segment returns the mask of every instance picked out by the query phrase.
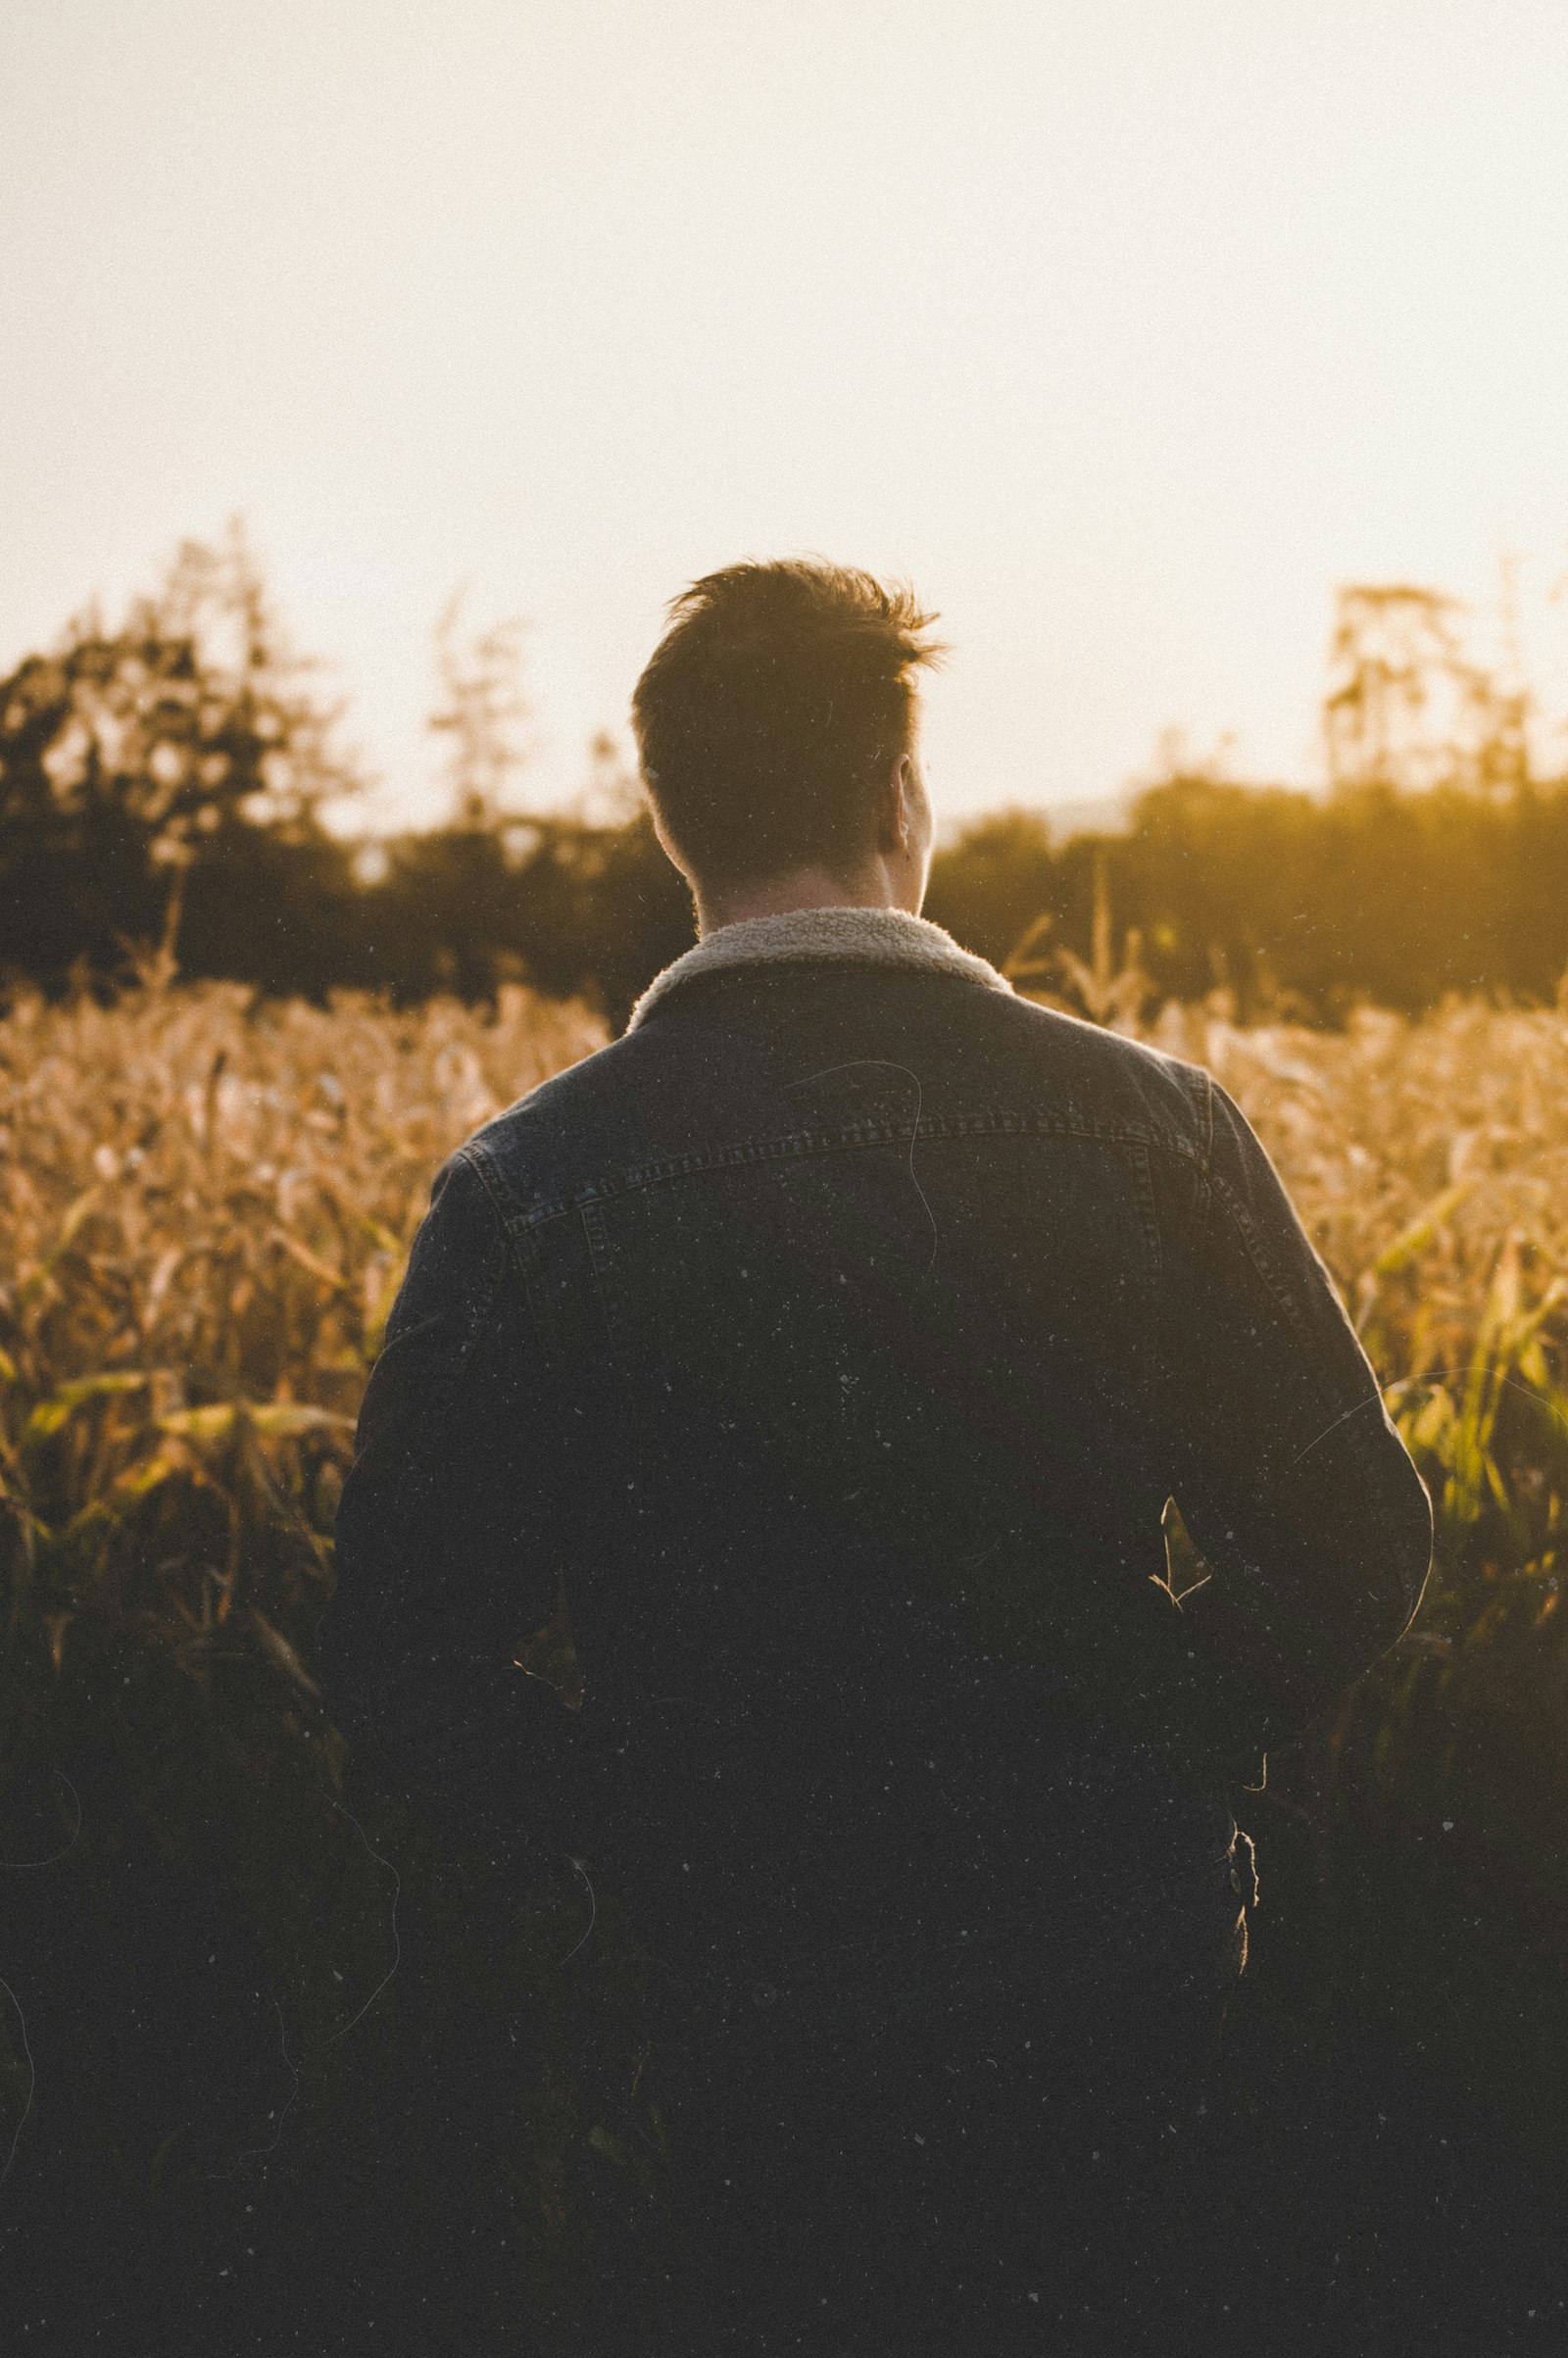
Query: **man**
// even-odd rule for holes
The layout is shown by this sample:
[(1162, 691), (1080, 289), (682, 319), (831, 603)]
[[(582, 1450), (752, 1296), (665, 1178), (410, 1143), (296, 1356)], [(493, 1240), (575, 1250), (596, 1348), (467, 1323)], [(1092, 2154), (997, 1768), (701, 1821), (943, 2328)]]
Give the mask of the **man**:
[[(1051, 2331), (1122, 2349), (1182, 2284), (1161, 2261), (1159, 2147), (1190, 2121), (1244, 1948), (1248, 1878), (1230, 1802), (1407, 1627), (1429, 1569), (1431, 1508), (1334, 1290), (1242, 1113), (1203, 1071), (1030, 1003), (920, 915), (933, 847), (913, 679), (935, 652), (912, 598), (822, 563), (734, 565), (689, 588), (636, 688), (632, 714), (660, 841), (693, 887), (701, 941), (645, 991), (624, 1036), (491, 1121), (443, 1165), (368, 1391), (338, 1525), (338, 1589), (322, 1643), (328, 1702), (354, 1743), (519, 1873), (552, 1856), (623, 1908), (647, 1953), (650, 2052), (687, 2241), (662, 2309), (626, 2330), (639, 2349), (998, 2349)], [(515, 1661), (564, 1592), (586, 1694), (574, 1711)], [(1179, 1597), (1166, 1572), (1171, 1500), (1208, 1574)]]

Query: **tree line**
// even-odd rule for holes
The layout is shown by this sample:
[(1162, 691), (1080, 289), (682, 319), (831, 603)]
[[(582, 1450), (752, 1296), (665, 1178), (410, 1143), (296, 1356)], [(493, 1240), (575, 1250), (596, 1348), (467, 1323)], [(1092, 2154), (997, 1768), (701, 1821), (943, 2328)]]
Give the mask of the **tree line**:
[[(109, 989), (154, 957), (187, 977), (232, 977), (269, 996), (376, 990), (405, 1005), (443, 991), (478, 1003), (512, 980), (593, 1001), (617, 1025), (648, 978), (694, 940), (691, 901), (603, 743), (596, 756), (612, 787), (608, 816), (517, 815), (507, 793), (518, 754), (515, 634), (503, 627), (463, 646), (450, 612), (437, 637), (441, 699), (431, 723), (447, 747), (452, 809), (445, 823), (371, 843), (344, 837), (323, 815), (362, 784), (310, 664), (291, 654), (242, 532), (214, 547), (186, 543), (161, 582), (112, 626), (91, 612), (0, 681), (0, 983)], [(1568, 779), (1530, 774), (1521, 700), (1455, 656), (1448, 601), (1398, 588), (1345, 593), (1327, 713), (1334, 777), (1328, 794), (1237, 784), (1180, 765), (1137, 797), (1123, 829), (1057, 839), (1045, 812), (1019, 808), (973, 820), (936, 855), (926, 912), (1027, 988), (1103, 1020), (1220, 991), (1238, 1015), (1332, 1022), (1365, 1000), (1415, 1013), (1452, 991), (1552, 1001), (1568, 969)], [(1439, 702), (1446, 685), (1449, 734), (1437, 749), (1408, 724)]]

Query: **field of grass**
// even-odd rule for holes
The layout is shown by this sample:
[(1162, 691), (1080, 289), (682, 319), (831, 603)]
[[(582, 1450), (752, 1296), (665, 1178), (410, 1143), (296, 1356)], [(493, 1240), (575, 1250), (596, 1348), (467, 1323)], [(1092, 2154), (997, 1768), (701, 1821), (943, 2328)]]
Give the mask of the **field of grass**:
[(299, 1684), (296, 1578), (327, 1582), (333, 1504), (362, 1393), (438, 1161), (481, 1121), (604, 1038), (584, 1011), (508, 990), (489, 1023), (447, 1002), (396, 1016), (349, 1002), (326, 1013), (298, 1001), (251, 1016), (241, 986), (152, 991), (113, 1008), (23, 1002), (0, 1026), (0, 1458), (22, 1589), (12, 1602), (41, 1634), (57, 1675), (92, 1626), (137, 1625), (197, 1678), (216, 1652), (256, 1646)]
[[(0, 1563), (7, 1642), (0, 1673), (0, 1850), (24, 1873), (0, 1949), (0, 2166), (20, 2216), (108, 2189), (137, 2251), (202, 2273), (227, 2188), (287, 2206), (291, 2155), (330, 2150), (347, 2200), (354, 2153), (387, 2137), (399, 2066), (387, 1825), (366, 1826), (345, 1804), (344, 1747), (321, 1714), (312, 1674), (312, 1634), (331, 1584), (330, 1527), (359, 1399), (437, 1162), (483, 1119), (604, 1037), (587, 1013), (508, 989), (493, 1019), (447, 1002), (397, 1014), (363, 1001), (254, 1007), (240, 987), (153, 984), (111, 1007), (22, 999), (0, 1022)], [(1553, 2167), (1568, 2165), (1568, 1699), (1560, 1558), (1568, 1470), (1568, 1018), (1456, 1002), (1418, 1023), (1368, 1010), (1342, 1033), (1236, 1028), (1212, 1008), (1167, 1007), (1147, 1036), (1210, 1067), (1254, 1119), (1347, 1300), (1438, 1506), (1438, 1565), (1417, 1629), (1354, 1691), (1337, 1726), (1273, 1770), (1257, 1833), (1308, 2002), (1351, 2004), (1391, 2021)], [(533, 2298), (585, 2186), (621, 2166), (622, 2143), (562, 2030), (535, 2063), (506, 2186)], [(469, 1864), (429, 1860), (445, 2003), (503, 2006), (498, 1976), (548, 1984), (531, 1918), (477, 1943), (462, 1928), (482, 1898)], [(156, 2096), (122, 2028), (83, 2062), (88, 1958), (107, 1956), (166, 2001)], [(214, 1971), (208, 2029), (192, 2031), (187, 1991), (204, 1956)]]

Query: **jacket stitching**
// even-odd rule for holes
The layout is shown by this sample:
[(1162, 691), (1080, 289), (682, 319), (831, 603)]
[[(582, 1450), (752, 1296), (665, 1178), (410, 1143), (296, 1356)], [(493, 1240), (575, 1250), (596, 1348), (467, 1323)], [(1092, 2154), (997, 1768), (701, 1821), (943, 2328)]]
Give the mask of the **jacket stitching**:
[(482, 1294), (466, 1324), (466, 1333), (455, 1376), (461, 1375), (493, 1310), (504, 1270), (511, 1255), (511, 1243), (506, 1213), (466, 1148), (461, 1148), (449, 1158), (453, 1166), (461, 1161), (475, 1171), (495, 1219), (495, 1227), (487, 1242)]
[(1190, 1163), (1198, 1160), (1195, 1145), (1178, 1135), (1154, 1134), (1140, 1125), (1090, 1120), (1062, 1114), (999, 1112), (975, 1115), (924, 1116), (916, 1123), (857, 1123), (833, 1132), (804, 1131), (700, 1149), (683, 1155), (669, 1156), (583, 1183), (566, 1195), (516, 1206), (507, 1216), (511, 1228), (532, 1227), (593, 1204), (691, 1176), (814, 1154), (867, 1151), (938, 1141), (1002, 1136), (1063, 1136), (1115, 1146), (1156, 1148)]
[(536, 1256), (524, 1249), (524, 1225), (516, 1219), (512, 1193), (494, 1156), (478, 1140), (470, 1140), (458, 1150), (453, 1160), (463, 1160), (474, 1171), (497, 1217), (501, 1251), (489, 1284), (486, 1316), (493, 1309), (502, 1272), (509, 1259), (523, 1286), (537, 1339), (543, 1347), (549, 1349), (554, 1325), (540, 1286)]
[[(1311, 1336), (1297, 1300), (1266, 1250), (1248, 1211), (1224, 1179), (1211, 1168), (1206, 1176), (1212, 1197), (1221, 1204), (1242, 1241), (1250, 1264), (1293, 1336), (1302, 1349), (1310, 1369), (1313, 1355)], [(1319, 1399), (1328, 1399), (1318, 1386), (1316, 1371), (1312, 1370), (1314, 1386), (1319, 1388)]]
[(466, 1142), (457, 1150), (453, 1159), (465, 1162), (473, 1170), (504, 1228), (510, 1227), (512, 1196), (492, 1154), (477, 1139)]
[(605, 1231), (600, 1200), (591, 1198), (578, 1204), (577, 1210), (593, 1280), (594, 1290), (607, 1342), (613, 1355), (617, 1339), (618, 1322), (616, 1317), (612, 1279), (609, 1266), (609, 1242)]
[(1129, 1156), (1133, 1169), (1148, 1267), (1152, 1309), (1155, 1306), (1163, 1273), (1162, 1240), (1157, 1216), (1149, 1145), (1147, 1141), (1133, 1140), (1128, 1142), (1131, 1150)]

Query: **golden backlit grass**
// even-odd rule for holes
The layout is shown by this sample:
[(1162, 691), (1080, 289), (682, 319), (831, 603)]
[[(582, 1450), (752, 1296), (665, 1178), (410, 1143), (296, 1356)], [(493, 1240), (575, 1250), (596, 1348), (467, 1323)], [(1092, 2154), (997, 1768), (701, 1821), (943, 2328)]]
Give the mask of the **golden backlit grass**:
[[(236, 986), (171, 987), (154, 981), (111, 1007), (21, 999), (0, 1023), (0, 1553), (8, 1636), (0, 1686), (0, 1778), (96, 1723), (110, 1688), (133, 1805), (189, 1874), (221, 1818), (250, 1914), (292, 2003), (297, 2051), (330, 2052), (384, 1973), (384, 1880), (347, 1827), (320, 1838), (343, 1756), (316, 1699), (310, 1642), (331, 1581), (329, 1534), (359, 1400), (437, 1164), (479, 1122), (604, 1039), (590, 1014), (509, 989), (493, 1018), (447, 1002), (401, 1013), (362, 1001), (257, 1006)], [(1562, 1352), (1568, 1318), (1568, 1019), (1464, 1003), (1413, 1023), (1369, 1010), (1339, 1035), (1280, 1026), (1241, 1032), (1211, 1009), (1167, 1007), (1147, 1036), (1210, 1067), (1255, 1121), (1350, 1307), (1438, 1505), (1438, 1567), (1418, 1627), (1357, 1692), (1322, 1753), (1313, 1801), (1353, 1940), (1379, 1941), (1385, 1989), (1518, 2110), (1568, 2099), (1557, 2001), (1568, 1946), (1560, 1828), (1568, 1786), (1559, 1555), (1568, 1457)], [(563, 2156), (593, 2128), (558, 2109), (519, 2199), (560, 2220)], [(1354, 1880), (1418, 1858), (1425, 1881), (1394, 1908), (1354, 1909)], [(27, 2081), (0, 2039), (0, 2117), (16, 2118)], [(1433, 1973), (1431, 1940), (1482, 1920), (1471, 1951)], [(201, 1792), (223, 1756), (227, 1818)]]
[(1491, 1508), (1503, 1515), (1492, 1569), (1532, 1574), (1545, 1584), (1537, 1605), (1550, 1617), (1559, 1517), (1560, 1436), (1568, 1433), (1568, 1397), (1560, 1385), (1568, 1298), (1568, 1015), (1495, 1008), (1465, 1001), (1415, 1024), (1379, 1010), (1362, 1010), (1342, 1036), (1284, 1026), (1242, 1031), (1200, 1010), (1168, 1007), (1152, 1031), (1156, 1043), (1206, 1064), (1253, 1120), (1351, 1310), (1396, 1419), (1435, 1492), (1441, 1555), (1454, 1569)]
[[(414, 2202), (435, 2197), (406, 2088), (421, 2032), (398, 1961), (412, 1894), (402, 1817), (348, 1809), (343, 1743), (323, 1718), (310, 1663), (314, 1632), (331, 1586), (331, 1529), (359, 1402), (439, 1161), (475, 1125), (604, 1037), (585, 1011), (508, 990), (488, 1022), (448, 1002), (402, 1014), (360, 1002), (254, 1007), (240, 987), (171, 988), (155, 982), (111, 1007), (22, 999), (0, 1023), (0, 1761), (6, 1858), (53, 1862), (21, 1880), (27, 1937), (85, 1954), (83, 1995), (113, 1990), (153, 1910), (174, 1983), (188, 1987), (181, 2071), (130, 2078), (112, 2004), (76, 2011), (64, 2048), (36, 2019), (42, 1994), (7, 1948), (16, 2003), (0, 2010), (0, 2156), (15, 2149), (14, 2176), (53, 2171), (68, 2214), (129, 2205), (133, 2233), (186, 2232), (189, 2268), (205, 2267), (200, 2224), (215, 2188), (259, 2189), (272, 2157), (294, 2186), (342, 2188), (358, 2155), (377, 2154)], [(561, 2240), (562, 2203), (544, 2199), (578, 2128), (568, 2101), (536, 2088), (508, 2198)], [(459, 1897), (438, 2000), (456, 2013), (491, 2002), (500, 1962), (471, 1935)], [(297, 2076), (288, 2132), (234, 2118), (227, 2075), (254, 2048), (251, 2070)], [(74, 2123), (68, 2150), (50, 2145), (62, 2106)], [(331, 2198), (302, 2192), (307, 2217)]]
[(346, 1000), (323, 1011), (300, 1002), (254, 1010), (240, 986), (145, 990), (114, 1007), (23, 1000), (0, 1025), (0, 1476), (35, 1621), (57, 1665), (78, 1615), (149, 1623), (193, 1672), (216, 1643), (258, 1642), (302, 1684), (306, 1675), (278, 1613), (279, 1543), (294, 1572), (329, 1579), (327, 1539), (361, 1395), (439, 1160), (480, 1122), (604, 1038), (586, 1012), (508, 989), (489, 1022), (448, 1002), (401, 1014)]
[[(492, 1018), (447, 1002), (398, 1013), (359, 999), (255, 1007), (238, 986), (142, 989), (111, 1007), (22, 999), (0, 1025), (0, 1479), (13, 1541), (12, 1645), (41, 1640), (56, 1669), (80, 1616), (150, 1626), (193, 1673), (215, 1644), (257, 1643), (304, 1685), (292, 1593), (303, 1576), (328, 1580), (331, 1515), (361, 1393), (438, 1161), (480, 1122), (605, 1037), (587, 1011), (508, 989)], [(1280, 1026), (1243, 1032), (1206, 1009), (1167, 1007), (1148, 1036), (1210, 1067), (1255, 1121), (1342, 1289), (1438, 1500), (1447, 1565), (1506, 1583), (1509, 1608), (1548, 1619), (1556, 1604), (1561, 1410), (1555, 1352), (1568, 1282), (1568, 1019), (1465, 1003), (1417, 1023), (1367, 1010), (1342, 1035)]]

